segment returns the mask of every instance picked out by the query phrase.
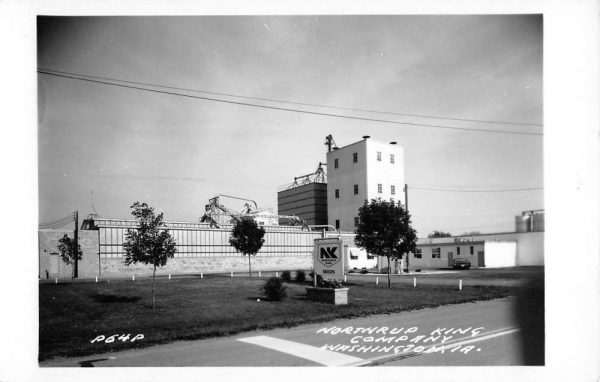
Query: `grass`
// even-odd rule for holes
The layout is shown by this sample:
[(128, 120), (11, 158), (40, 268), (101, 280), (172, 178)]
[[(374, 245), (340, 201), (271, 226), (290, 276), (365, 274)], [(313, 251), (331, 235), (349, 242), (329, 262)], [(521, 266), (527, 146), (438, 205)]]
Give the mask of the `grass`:
[[(410, 285), (395, 285), (390, 291), (382, 281), (378, 287), (370, 281), (354, 280), (350, 283), (349, 304), (345, 306), (336, 306), (305, 300), (305, 287), (311, 283), (287, 283), (287, 298), (280, 302), (265, 301), (261, 289), (266, 280), (257, 278), (234, 278), (211, 276), (202, 279), (194, 277), (166, 279), (157, 279), (157, 310), (151, 310), (151, 279), (139, 279), (134, 282), (125, 280), (95, 283), (39, 284), (39, 335), (39, 361), (57, 357), (81, 356), (141, 347), (180, 340), (198, 339), (228, 335), (250, 330), (293, 326), (310, 322), (320, 322), (338, 318), (382, 314), (507, 296), (518, 292), (521, 288), (489, 285), (466, 286), (459, 292), (455, 286), (437, 285), (422, 285), (415, 288)], [(133, 343), (117, 341), (107, 344), (103, 342), (90, 343), (97, 335), (129, 334), (144, 334), (144, 339)]]

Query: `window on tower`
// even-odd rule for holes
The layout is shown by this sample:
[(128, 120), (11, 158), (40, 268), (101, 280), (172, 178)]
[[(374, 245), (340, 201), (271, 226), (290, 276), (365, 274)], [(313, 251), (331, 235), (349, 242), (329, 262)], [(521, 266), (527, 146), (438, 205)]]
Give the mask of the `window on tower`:
[(394, 164), (395, 162), (395, 158), (394, 154), (390, 154), (390, 163)]
[(334, 161), (334, 167), (335, 169), (339, 168), (339, 162), (338, 158), (335, 158)]
[(358, 161), (358, 153), (353, 153), (353, 163), (357, 163)]
[(354, 184), (354, 195), (358, 195), (359, 193), (359, 187), (357, 183), (355, 186)]
[(379, 150), (377, 153), (377, 161), (382, 161), (382, 154)]
[(382, 193), (384, 191), (382, 191), (383, 189), (382, 184), (378, 184), (377, 187), (378, 193)]

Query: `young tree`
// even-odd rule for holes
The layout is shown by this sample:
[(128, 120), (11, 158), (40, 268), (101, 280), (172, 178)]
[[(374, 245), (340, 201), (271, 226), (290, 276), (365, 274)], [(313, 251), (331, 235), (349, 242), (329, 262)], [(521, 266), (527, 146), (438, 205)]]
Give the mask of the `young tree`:
[[(82, 259), (82, 252), (81, 247), (78, 243), (77, 246), (74, 239), (69, 238), (66, 233), (59, 241), (58, 249), (60, 253), (61, 259), (68, 265), (73, 264), (78, 261)], [(73, 276), (75, 277), (75, 273)]]
[(126, 253), (125, 260), (126, 265), (139, 262), (153, 265), (152, 292), (152, 308), (155, 309), (155, 280), (156, 268), (166, 265), (168, 259), (173, 258), (176, 251), (176, 245), (174, 240), (169, 233), (163, 220), (163, 213), (155, 215), (153, 207), (149, 207), (146, 203), (135, 202), (132, 206), (132, 214), (138, 221), (138, 226), (136, 230), (128, 229), (123, 247)]
[(238, 220), (234, 226), (229, 242), (237, 251), (243, 253), (243, 255), (248, 255), (249, 267), (249, 274), (251, 278), (251, 256), (255, 256), (256, 254), (261, 248), (264, 242), (265, 229), (261, 227), (251, 218), (243, 218)]
[(364, 205), (359, 210), (359, 223), (356, 230), (355, 243), (357, 246), (364, 249), (369, 253), (379, 256), (385, 256), (388, 261), (388, 268), (387, 272), (388, 280), (388, 288), (391, 288), (390, 268), (392, 259), (401, 259), (403, 253), (414, 252), (416, 245), (416, 232), (411, 226), (410, 216), (400, 203), (397, 204), (393, 201), (389, 202), (381, 199), (372, 199), (369, 204), (366, 200)]

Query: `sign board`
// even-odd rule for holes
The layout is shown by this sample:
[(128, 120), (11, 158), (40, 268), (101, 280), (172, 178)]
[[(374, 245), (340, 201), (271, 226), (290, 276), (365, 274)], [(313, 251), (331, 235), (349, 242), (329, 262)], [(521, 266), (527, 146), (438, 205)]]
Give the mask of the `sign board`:
[(319, 275), (325, 279), (343, 279), (344, 273), (345, 255), (343, 241), (338, 238), (324, 238), (320, 239), (315, 239), (313, 252), (314, 268), (315, 275)]

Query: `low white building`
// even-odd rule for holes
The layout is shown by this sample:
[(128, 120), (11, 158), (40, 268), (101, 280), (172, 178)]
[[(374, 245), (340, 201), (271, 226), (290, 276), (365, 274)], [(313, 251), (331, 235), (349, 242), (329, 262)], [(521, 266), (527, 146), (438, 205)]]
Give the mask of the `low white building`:
[(417, 242), (417, 252), (409, 254), (408, 265), (409, 270), (422, 269), (445, 268), (450, 267), (453, 259), (458, 258), (465, 258), (469, 260), (473, 267), (498, 267), (521, 266), (544, 266), (544, 231), (536, 231), (534, 232), (511, 232), (437, 238), (420, 238)]

